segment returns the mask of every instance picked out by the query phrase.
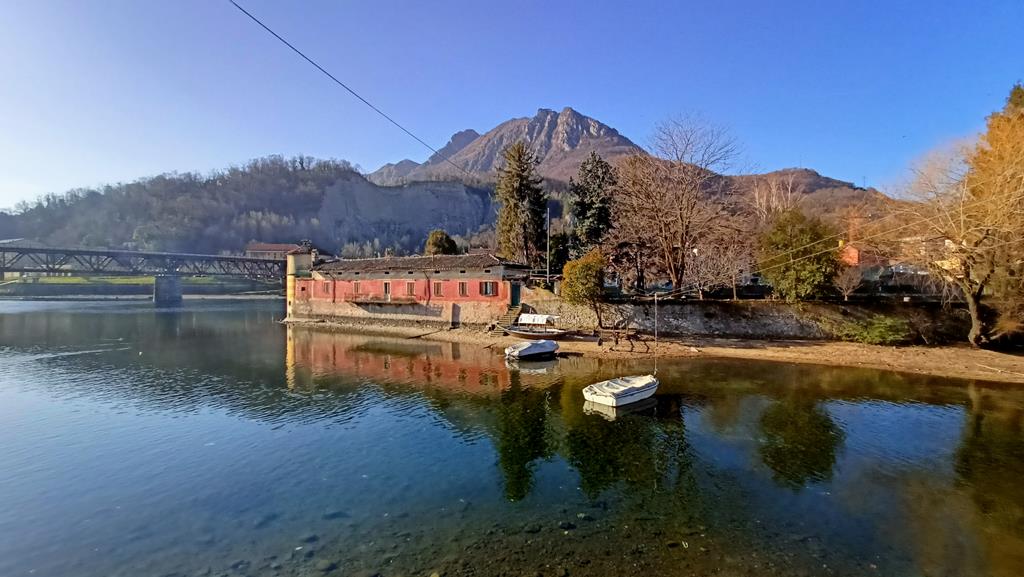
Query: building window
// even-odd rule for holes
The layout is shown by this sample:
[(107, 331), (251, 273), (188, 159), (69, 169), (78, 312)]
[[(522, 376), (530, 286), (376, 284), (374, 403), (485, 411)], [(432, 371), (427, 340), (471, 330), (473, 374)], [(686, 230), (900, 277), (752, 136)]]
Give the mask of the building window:
[(497, 282), (489, 281), (480, 282), (480, 294), (483, 296), (497, 296)]
[(406, 285), (406, 292), (407, 296), (415, 296), (416, 292), (415, 291), (415, 282), (407, 282)]
[(353, 284), (353, 290), (354, 294), (359, 294), (360, 292), (360, 282), (356, 280)]
[(464, 281), (459, 281), (459, 296), (464, 297), (468, 296), (468, 283)]
[(383, 283), (383, 291), (386, 296), (390, 295), (391, 293), (391, 283), (387, 281)]
[(436, 296), (442, 296), (442, 283), (440, 282), (434, 282), (433, 285), (433, 295)]

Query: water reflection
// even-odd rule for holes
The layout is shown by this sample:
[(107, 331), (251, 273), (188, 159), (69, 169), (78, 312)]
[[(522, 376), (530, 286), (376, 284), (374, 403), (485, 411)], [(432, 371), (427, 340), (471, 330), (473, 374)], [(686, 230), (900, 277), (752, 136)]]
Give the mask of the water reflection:
[(760, 420), (763, 437), (760, 452), (763, 463), (773, 471), (773, 478), (782, 485), (797, 489), (812, 481), (825, 481), (831, 478), (838, 448), (842, 441), (843, 433), (829, 415), (815, 401), (792, 396), (773, 402), (763, 413)]
[(522, 388), (520, 372), (515, 370), (510, 373), (510, 387), (502, 391), (497, 410), (498, 419), (496, 445), (500, 467), (503, 475), (505, 497), (512, 502), (526, 498), (533, 486), (535, 461), (550, 459), (553, 454), (554, 438), (548, 426), (549, 409), (546, 392)]
[[(1024, 564), (1024, 499), (1017, 487), (1024, 472), (1024, 392), (1016, 388), (865, 370), (709, 360), (666, 361), (659, 370), (660, 392), (638, 411), (610, 411), (586, 406), (580, 391), (588, 383), (646, 368), (630, 361), (569, 357), (540, 365), (506, 364), (500, 353), (486, 346), (347, 334), (278, 325), (279, 311), (271, 305), (195, 305), (165, 314), (141, 307), (101, 304), (77, 309), (39, 304), (0, 315), (0, 430), (0, 571), (4, 575), (118, 575), (186, 573), (306, 574), (327, 553), (349, 572), (393, 574), (549, 574), (561, 566), (574, 575), (673, 574), (817, 574), (826, 566), (837, 574), (1014, 576)], [(240, 559), (249, 564), (244, 571), (229, 568)], [(315, 546), (299, 538), (315, 531)]]

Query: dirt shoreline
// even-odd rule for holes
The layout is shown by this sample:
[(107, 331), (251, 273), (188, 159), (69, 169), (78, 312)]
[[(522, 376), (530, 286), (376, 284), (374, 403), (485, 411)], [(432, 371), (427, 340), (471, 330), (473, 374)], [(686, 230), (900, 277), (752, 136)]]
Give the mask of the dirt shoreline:
[[(945, 377), (1024, 384), (1024, 356), (976, 349), (966, 346), (916, 346), (892, 347), (833, 341), (763, 340), (704, 337), (664, 337), (659, 339), (658, 353), (661, 358), (732, 358), (822, 365), (870, 368)], [(333, 321), (291, 319), (285, 323), (330, 330), (444, 342), (470, 343), (499, 350), (522, 339), (492, 334), (480, 329), (463, 327), (454, 329), (393, 325), (349, 323)], [(618, 359), (651, 357), (654, 353), (653, 340), (648, 334), (635, 341), (615, 341), (583, 337), (559, 342), (561, 351), (596, 358)]]

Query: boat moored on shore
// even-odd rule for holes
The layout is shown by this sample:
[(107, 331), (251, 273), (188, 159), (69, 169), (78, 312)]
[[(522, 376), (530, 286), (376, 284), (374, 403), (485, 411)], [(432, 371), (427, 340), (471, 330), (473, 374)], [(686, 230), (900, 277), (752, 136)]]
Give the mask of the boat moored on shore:
[(507, 347), (504, 351), (506, 358), (512, 360), (536, 360), (553, 357), (558, 349), (558, 344), (552, 340), (541, 339), (537, 340), (521, 342)]

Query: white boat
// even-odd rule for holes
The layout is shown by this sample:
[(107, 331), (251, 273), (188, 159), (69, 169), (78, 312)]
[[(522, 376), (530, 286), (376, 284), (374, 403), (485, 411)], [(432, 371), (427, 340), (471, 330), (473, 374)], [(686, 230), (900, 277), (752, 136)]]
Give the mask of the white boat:
[(582, 390), (586, 402), (605, 405), (612, 407), (618, 407), (641, 401), (650, 397), (656, 392), (660, 381), (655, 377), (657, 371), (658, 315), (657, 294), (655, 292), (654, 303), (654, 337), (655, 341), (654, 374), (617, 377), (589, 385)]
[(643, 412), (649, 412), (653, 414), (653, 411), (657, 405), (657, 400), (653, 398), (648, 398), (644, 400), (621, 406), (611, 406), (588, 401), (584, 403), (583, 410), (585, 414), (592, 415), (597, 415), (611, 421), (629, 414), (633, 414)]
[(520, 314), (512, 326), (500, 327), (507, 333), (521, 337), (531, 339), (558, 339), (564, 337), (569, 331), (555, 327), (555, 325), (559, 317), (554, 315), (536, 314)]
[(553, 356), (559, 348), (557, 343), (551, 340), (542, 339), (517, 343), (506, 348), (504, 352), (507, 359), (518, 360), (536, 359)]
[(656, 392), (659, 383), (655, 375), (635, 375), (615, 378), (589, 385), (583, 389), (583, 394), (586, 401), (615, 407), (637, 402), (649, 398)]

